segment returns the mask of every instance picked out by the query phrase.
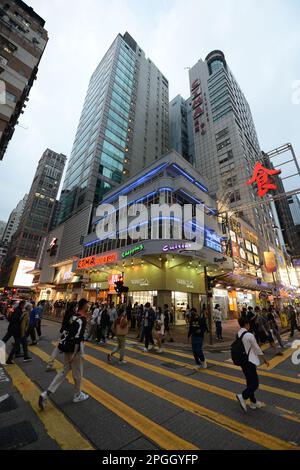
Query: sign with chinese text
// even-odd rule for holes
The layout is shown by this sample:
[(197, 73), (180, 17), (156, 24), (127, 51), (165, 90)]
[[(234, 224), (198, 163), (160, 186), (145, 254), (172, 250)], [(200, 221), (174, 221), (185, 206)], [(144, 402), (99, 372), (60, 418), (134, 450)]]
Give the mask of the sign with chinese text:
[(261, 198), (267, 194), (271, 190), (275, 190), (278, 188), (274, 182), (272, 177), (281, 174), (281, 170), (273, 170), (265, 168), (261, 163), (257, 163), (254, 169), (253, 176), (246, 184), (249, 185), (256, 183), (258, 188), (258, 194)]
[(78, 269), (86, 269), (96, 267), (100, 265), (112, 263), (116, 262), (118, 258), (117, 253), (112, 253), (108, 255), (104, 255), (97, 256), (97, 255), (81, 259), (78, 262)]

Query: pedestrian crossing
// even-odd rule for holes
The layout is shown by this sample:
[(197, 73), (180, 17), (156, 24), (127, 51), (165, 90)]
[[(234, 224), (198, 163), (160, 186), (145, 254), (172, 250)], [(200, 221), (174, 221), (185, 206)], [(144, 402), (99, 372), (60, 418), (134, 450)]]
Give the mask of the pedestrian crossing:
[[(88, 376), (83, 381), (83, 389), (98, 405), (99, 413), (109, 412), (159, 449), (168, 450), (189, 450), (212, 449), (214, 445), (211, 441), (211, 436), (221, 436), (224, 448), (242, 448), (280, 450), (300, 450), (300, 434), (299, 429), (300, 419), (299, 394), (296, 387), (300, 382), (298, 378), (260, 370), (261, 380), (272, 380), (272, 385), (262, 382), (260, 389), (267, 406), (261, 410), (245, 415), (241, 414), (236, 401), (236, 386), (245, 384), (242, 374), (238, 374), (239, 368), (229, 363), (208, 358), (209, 369), (196, 372), (192, 355), (170, 347), (161, 355), (142, 352), (136, 342), (128, 340), (126, 351), (127, 366), (119, 366), (107, 363), (106, 356), (112, 346), (112, 341), (107, 347), (100, 347), (86, 342), (85, 366)], [(45, 381), (35, 376), (35, 371), (29, 364), (23, 371), (17, 364), (7, 369), (14, 385), (36, 413), (42, 422), (49, 436), (56, 441), (62, 449), (83, 449), (90, 450), (99, 448), (85, 427), (84, 435), (81, 430), (81, 417), (70, 419), (65, 405), (58, 405), (50, 399), (45, 412), (38, 411), (37, 406), (38, 397)], [(196, 432), (185, 434), (183, 425), (173, 427), (172, 420), (160, 422), (156, 413), (143, 413), (143, 403), (146, 399), (162, 406), (169, 407), (174, 416), (174, 422), (182, 416), (192, 423)], [(42, 343), (29, 349), (35, 360), (40, 361), (39, 367), (44, 369), (49, 357), (51, 343)], [(54, 362), (57, 369), (62, 367), (62, 361), (58, 360)], [(89, 408), (89, 400), (80, 406)], [(70, 373), (67, 378), (68, 383), (73, 383)], [(133, 400), (132, 389), (139, 399)], [(208, 434), (200, 434), (203, 428)], [(122, 396), (123, 389), (129, 392)], [(264, 420), (270, 421), (269, 426)]]

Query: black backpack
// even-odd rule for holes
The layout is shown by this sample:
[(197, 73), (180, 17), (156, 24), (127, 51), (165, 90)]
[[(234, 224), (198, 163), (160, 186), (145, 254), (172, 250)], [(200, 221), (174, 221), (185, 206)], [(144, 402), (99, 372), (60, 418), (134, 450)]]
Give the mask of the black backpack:
[(248, 362), (248, 354), (247, 354), (242, 340), (244, 336), (249, 331), (245, 331), (239, 338), (237, 334), (236, 340), (232, 343), (231, 348), (231, 357), (234, 364), (238, 366), (242, 366)]
[(77, 332), (76, 323), (77, 318), (72, 317), (70, 321), (69, 325), (65, 328), (61, 335), (61, 336), (60, 340), (58, 344), (58, 348), (61, 352), (68, 353), (74, 352), (75, 346), (75, 336)]

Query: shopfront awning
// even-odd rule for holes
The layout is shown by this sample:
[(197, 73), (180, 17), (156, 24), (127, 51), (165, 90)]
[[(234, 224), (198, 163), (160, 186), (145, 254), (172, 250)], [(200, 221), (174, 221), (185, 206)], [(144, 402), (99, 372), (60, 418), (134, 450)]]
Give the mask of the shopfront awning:
[(250, 276), (231, 273), (227, 273), (222, 276), (218, 277), (218, 282), (225, 285), (226, 287), (229, 286), (246, 290), (249, 290), (273, 293), (274, 285), (268, 283), (261, 280), (261, 284), (258, 284), (257, 279)]

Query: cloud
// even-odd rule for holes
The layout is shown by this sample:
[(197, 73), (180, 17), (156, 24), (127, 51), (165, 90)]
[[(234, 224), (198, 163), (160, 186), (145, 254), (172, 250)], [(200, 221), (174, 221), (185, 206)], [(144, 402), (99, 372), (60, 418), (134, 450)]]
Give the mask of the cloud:
[(292, 0), (252, 0), (244, 3), (239, 0), (153, 0), (74, 0), (28, 0), (31, 6), (45, 19), (50, 39), (41, 62), (38, 78), (31, 92), (29, 103), (19, 123), (27, 129), (18, 126), (0, 168), (1, 181), (0, 190), (0, 219), (7, 219), (10, 212), (30, 187), (39, 158), (47, 147), (69, 156), (91, 74), (118, 33), (129, 32), (168, 79), (170, 84), (170, 99), (179, 93), (188, 98), (189, 92), (188, 72), (185, 68), (194, 64), (214, 49), (222, 49), (226, 55), (229, 65), (245, 94), (251, 107), (262, 148), (267, 150), (287, 142), (292, 142), (299, 154), (300, 150), (299, 123), (300, 117), (300, 105), (292, 104), (293, 82), (300, 79), (300, 63), (298, 58), (300, 47), (300, 36), (298, 31), (299, 5)]

